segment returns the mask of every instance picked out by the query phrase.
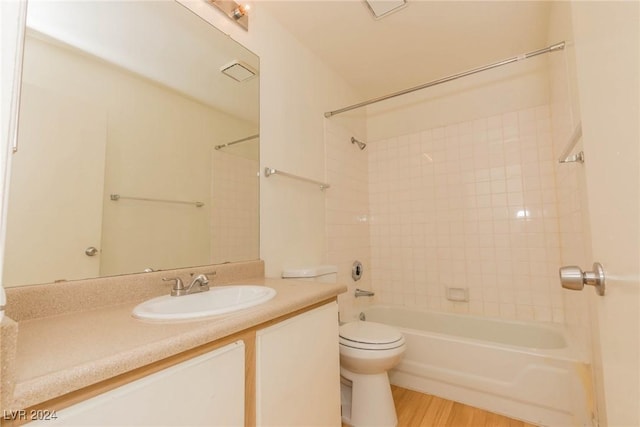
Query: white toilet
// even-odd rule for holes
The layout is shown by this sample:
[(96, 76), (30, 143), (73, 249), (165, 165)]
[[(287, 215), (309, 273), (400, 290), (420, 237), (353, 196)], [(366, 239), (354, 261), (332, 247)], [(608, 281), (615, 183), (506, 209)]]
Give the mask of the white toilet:
[[(343, 422), (354, 427), (375, 426), (393, 427), (397, 425), (397, 418), (388, 377), (387, 371), (397, 365), (405, 351), (405, 339), (401, 332), (387, 325), (365, 321), (355, 321), (342, 324), (339, 328), (339, 349), (340, 353), (342, 416)], [(337, 276), (337, 266), (321, 266), (310, 268), (284, 270), (282, 277), (335, 283)]]
[(388, 377), (387, 371), (397, 365), (401, 359), (406, 349), (405, 339), (401, 332), (387, 325), (365, 321), (356, 321), (343, 324), (339, 329), (341, 376), (351, 382), (351, 390), (345, 389), (348, 385), (342, 382), (343, 422), (356, 427), (365, 426), (397, 426), (397, 418)]

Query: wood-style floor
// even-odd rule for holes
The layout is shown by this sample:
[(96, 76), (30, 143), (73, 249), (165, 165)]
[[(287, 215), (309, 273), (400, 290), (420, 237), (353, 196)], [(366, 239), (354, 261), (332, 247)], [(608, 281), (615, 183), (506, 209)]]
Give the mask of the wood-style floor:
[(525, 422), (516, 420), (459, 403), (398, 387), (391, 386), (397, 413), (399, 427), (536, 427)]

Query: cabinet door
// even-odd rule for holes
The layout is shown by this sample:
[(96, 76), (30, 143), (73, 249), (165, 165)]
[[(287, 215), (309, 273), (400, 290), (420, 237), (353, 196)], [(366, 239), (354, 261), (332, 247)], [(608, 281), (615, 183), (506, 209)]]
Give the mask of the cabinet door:
[(341, 426), (340, 405), (340, 388), (337, 303), (333, 302), (257, 332), (256, 337), (256, 421), (258, 426)]
[(244, 367), (245, 361), (244, 342), (238, 341), (224, 347), (166, 369), (57, 412), (57, 419), (31, 423), (28, 425), (101, 426), (244, 426)]

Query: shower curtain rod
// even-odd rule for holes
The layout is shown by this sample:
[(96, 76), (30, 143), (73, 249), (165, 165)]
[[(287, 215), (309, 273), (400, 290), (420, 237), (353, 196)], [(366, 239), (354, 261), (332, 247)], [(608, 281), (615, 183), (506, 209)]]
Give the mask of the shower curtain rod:
[(217, 145), (214, 147), (217, 151), (218, 150), (225, 147), (243, 142), (258, 138), (259, 138), (259, 134), (257, 134), (237, 140), (227, 143), (219, 145)]
[(336, 110), (324, 113), (326, 118), (375, 103), (423, 89), (461, 78), (487, 70), (495, 68), (515, 62), (531, 58), (532, 57), (551, 52), (564, 49), (565, 45), (564, 41), (557, 43), (549, 46), (545, 48), (530, 52), (507, 59), (494, 63), (438, 79), (421, 85), (369, 100), (356, 104)]

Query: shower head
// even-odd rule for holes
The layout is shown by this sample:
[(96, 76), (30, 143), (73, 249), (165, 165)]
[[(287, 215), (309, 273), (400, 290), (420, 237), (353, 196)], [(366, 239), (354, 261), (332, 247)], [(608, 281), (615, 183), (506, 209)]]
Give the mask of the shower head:
[(351, 143), (353, 144), (357, 144), (360, 149), (360, 150), (364, 150), (366, 147), (366, 143), (362, 142), (358, 140), (353, 137), (351, 139)]

